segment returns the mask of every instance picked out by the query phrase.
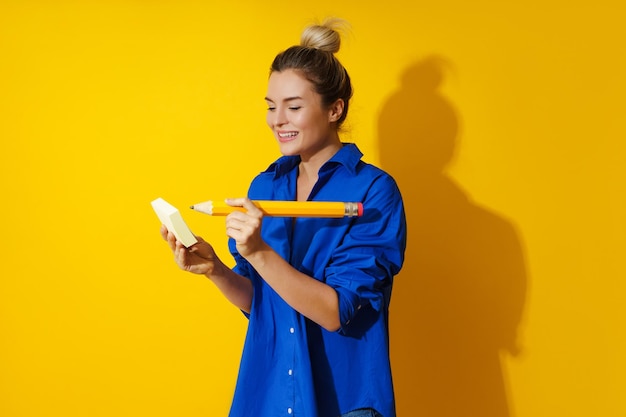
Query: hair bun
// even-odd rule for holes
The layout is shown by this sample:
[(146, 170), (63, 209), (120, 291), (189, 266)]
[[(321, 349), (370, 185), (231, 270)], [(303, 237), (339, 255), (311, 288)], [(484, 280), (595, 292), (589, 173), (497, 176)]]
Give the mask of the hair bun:
[(340, 31), (344, 30), (347, 26), (347, 22), (342, 19), (336, 18), (330, 18), (325, 20), (320, 24), (314, 24), (305, 28), (301, 36), (300, 46), (317, 49), (327, 52), (334, 53), (339, 52), (341, 40)]

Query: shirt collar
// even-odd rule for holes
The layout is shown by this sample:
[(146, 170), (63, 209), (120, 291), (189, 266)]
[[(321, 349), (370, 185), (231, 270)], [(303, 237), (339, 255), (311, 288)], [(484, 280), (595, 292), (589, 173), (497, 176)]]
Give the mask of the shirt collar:
[[(327, 170), (336, 165), (344, 165), (352, 174), (356, 173), (356, 168), (363, 155), (356, 145), (352, 143), (343, 143), (342, 148), (334, 155), (321, 167), (320, 172)], [(279, 177), (289, 172), (297, 166), (300, 162), (300, 156), (283, 156), (270, 165), (265, 172), (274, 172), (275, 177)]]

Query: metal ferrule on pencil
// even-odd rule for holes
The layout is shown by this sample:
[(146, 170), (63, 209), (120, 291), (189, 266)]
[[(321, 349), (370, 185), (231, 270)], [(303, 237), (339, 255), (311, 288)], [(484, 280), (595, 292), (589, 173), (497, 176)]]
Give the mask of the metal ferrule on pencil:
[(347, 217), (355, 217), (360, 216), (359, 211), (359, 203), (350, 202), (346, 202), (345, 205), (345, 209), (344, 216)]

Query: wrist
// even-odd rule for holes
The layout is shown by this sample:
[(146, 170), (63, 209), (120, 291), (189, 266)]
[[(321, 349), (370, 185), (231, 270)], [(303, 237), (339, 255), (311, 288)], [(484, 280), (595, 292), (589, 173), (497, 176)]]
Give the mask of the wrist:
[(263, 267), (268, 262), (268, 258), (271, 254), (273, 252), (272, 248), (268, 245), (264, 243), (256, 250), (247, 254), (244, 258), (257, 270)]
[(224, 276), (225, 274), (226, 265), (221, 262), (222, 261), (216, 258), (212, 267), (204, 273), (205, 277), (209, 279), (209, 280), (213, 280), (218, 278)]

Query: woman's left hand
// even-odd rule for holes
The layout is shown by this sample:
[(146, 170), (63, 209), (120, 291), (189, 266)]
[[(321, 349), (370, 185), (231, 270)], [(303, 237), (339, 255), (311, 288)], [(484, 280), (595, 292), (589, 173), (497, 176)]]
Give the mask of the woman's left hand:
[(266, 243), (261, 239), (261, 229), (263, 216), (263, 212), (248, 198), (235, 198), (231, 199), (227, 199), (226, 203), (232, 206), (245, 208), (246, 212), (239, 211), (235, 211), (227, 216), (226, 221), (226, 229), (227, 235), (235, 240), (238, 252), (245, 258), (267, 247)]

